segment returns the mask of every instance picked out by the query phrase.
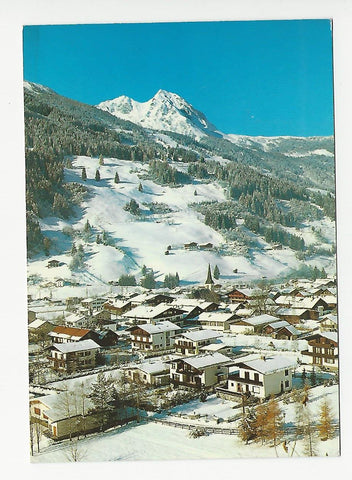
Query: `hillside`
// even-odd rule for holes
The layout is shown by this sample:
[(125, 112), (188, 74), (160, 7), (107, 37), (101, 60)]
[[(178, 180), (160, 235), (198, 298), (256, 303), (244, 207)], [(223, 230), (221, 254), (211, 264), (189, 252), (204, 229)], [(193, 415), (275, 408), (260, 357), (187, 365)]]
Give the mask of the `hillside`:
[[(204, 282), (208, 264), (219, 267), (222, 282), (238, 280), (245, 281), (262, 277), (275, 278), (294, 272), (311, 275), (314, 265), (331, 273), (335, 272), (334, 175), (333, 138), (296, 139), (292, 137), (264, 138), (213, 135), (213, 127), (200, 112), (189, 114), (187, 118), (196, 129), (203, 120), (203, 135), (197, 139), (172, 131), (145, 128), (100, 109), (64, 98), (47, 88), (27, 83), (25, 87), (26, 159), (27, 171), (27, 238), (29, 258), (28, 277), (44, 276), (48, 281), (60, 277), (82, 285), (116, 283), (121, 275), (132, 274), (139, 282), (143, 265), (154, 270), (157, 281), (162, 282), (165, 275), (178, 272), (182, 284)], [(166, 96), (168, 102), (174, 100), (178, 109), (183, 105), (180, 98), (162, 91), (158, 93), (158, 112)], [(211, 247), (188, 250), (183, 247), (187, 242), (212, 243)], [(54, 257), (62, 263), (55, 269), (45, 269), (48, 259)], [(81, 260), (73, 266), (74, 250), (81, 245)], [(323, 163), (325, 178), (320, 184), (317, 176)], [(130, 201), (137, 202), (139, 210), (131, 213)]]

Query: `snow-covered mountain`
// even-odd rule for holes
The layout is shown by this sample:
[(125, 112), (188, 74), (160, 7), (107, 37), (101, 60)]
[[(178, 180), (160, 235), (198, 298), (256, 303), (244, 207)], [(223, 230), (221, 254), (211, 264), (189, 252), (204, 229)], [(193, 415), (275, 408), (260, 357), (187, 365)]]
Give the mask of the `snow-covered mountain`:
[(179, 95), (160, 89), (155, 96), (146, 102), (138, 102), (124, 95), (111, 100), (104, 101), (97, 105), (97, 107), (108, 112), (117, 117), (131, 121), (143, 127), (158, 130), (163, 130), (170, 131), (194, 137), (201, 137), (210, 134), (210, 135), (219, 134), (215, 126), (208, 121), (204, 114), (196, 109)]

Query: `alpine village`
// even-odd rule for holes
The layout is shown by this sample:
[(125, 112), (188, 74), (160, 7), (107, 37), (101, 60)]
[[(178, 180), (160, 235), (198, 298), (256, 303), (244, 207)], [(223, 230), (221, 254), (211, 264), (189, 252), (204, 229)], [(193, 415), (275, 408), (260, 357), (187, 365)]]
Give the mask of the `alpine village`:
[(24, 82), (26, 159), (28, 322), (30, 453), (32, 462), (145, 460), (208, 458), (338, 456), (339, 448), (338, 334), (335, 229), (334, 152), (333, 137), (247, 137), (221, 134), (204, 116), (178, 95), (161, 90), (144, 105), (124, 96), (93, 107), (62, 97), (43, 85)]

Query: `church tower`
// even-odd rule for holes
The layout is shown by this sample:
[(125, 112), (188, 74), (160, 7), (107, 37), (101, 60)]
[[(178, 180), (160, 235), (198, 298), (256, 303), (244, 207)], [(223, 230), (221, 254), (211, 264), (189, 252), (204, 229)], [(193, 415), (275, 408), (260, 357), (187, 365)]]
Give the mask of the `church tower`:
[(209, 290), (213, 290), (214, 285), (214, 281), (213, 281), (210, 267), (210, 263), (208, 266), (208, 269), (207, 278), (205, 282), (205, 287), (209, 289)]

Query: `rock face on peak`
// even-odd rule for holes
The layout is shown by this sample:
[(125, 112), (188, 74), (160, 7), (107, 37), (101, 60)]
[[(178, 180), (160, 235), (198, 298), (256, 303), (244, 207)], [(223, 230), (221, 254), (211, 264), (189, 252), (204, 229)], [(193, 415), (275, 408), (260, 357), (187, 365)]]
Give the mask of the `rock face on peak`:
[(196, 137), (201, 137), (207, 135), (218, 135), (216, 127), (209, 122), (203, 113), (197, 110), (183, 98), (175, 93), (160, 89), (151, 99), (146, 102), (138, 102), (126, 96), (121, 96), (114, 99), (101, 102), (97, 107), (125, 120), (128, 120), (150, 129), (171, 131), (185, 135)]

